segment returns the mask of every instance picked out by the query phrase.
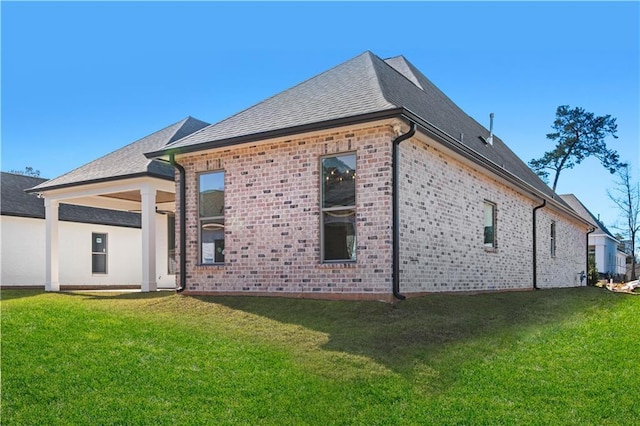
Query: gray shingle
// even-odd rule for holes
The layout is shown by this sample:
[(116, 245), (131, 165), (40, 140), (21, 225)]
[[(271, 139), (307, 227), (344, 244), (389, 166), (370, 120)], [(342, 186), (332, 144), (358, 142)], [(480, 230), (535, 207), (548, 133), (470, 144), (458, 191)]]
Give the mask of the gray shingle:
[[(414, 66), (401, 56), (384, 61), (399, 72), (407, 77), (409, 81), (402, 81), (390, 73), (384, 71), (383, 67), (380, 72), (385, 74), (382, 86), (388, 99), (393, 99), (398, 105), (408, 109), (443, 131), (454, 139), (460, 141), (462, 133), (464, 136), (461, 143), (541, 192), (557, 201), (563, 203), (546, 184), (496, 135), (493, 136), (493, 145), (488, 145), (481, 141), (480, 136), (487, 137), (490, 131), (468, 115), (461, 109)], [(418, 83), (411, 88), (409, 83), (414, 81)]]
[(188, 116), (182, 120), (93, 161), (77, 168), (65, 174), (36, 186), (32, 189), (42, 190), (75, 185), (94, 181), (109, 180), (144, 174), (173, 179), (174, 175), (173, 167), (164, 163), (146, 158), (143, 153), (160, 149), (173, 142), (207, 126), (207, 123)]
[[(321, 74), (261, 102), (224, 120), (209, 126), (169, 145), (178, 150), (198, 151), (200, 145), (207, 149), (232, 139), (337, 119), (344, 119), (364, 114), (404, 108), (445, 133), (450, 137), (519, 180), (566, 207), (565, 203), (498, 137), (494, 135), (494, 145), (487, 145), (478, 138), (490, 135), (487, 129), (465, 113), (414, 66), (401, 56), (383, 60), (370, 52), (364, 53)], [(150, 151), (151, 156), (161, 154), (162, 150), (156, 152)]]
[[(45, 219), (44, 200), (34, 194), (26, 193), (25, 190), (47, 181), (46, 179), (0, 172), (0, 215)], [(59, 219), (63, 221), (140, 228), (141, 224), (140, 214), (136, 213), (95, 208), (65, 204), (61, 203), (59, 209)]]
[(595, 228), (594, 234), (604, 234), (616, 239), (616, 238), (606, 227), (602, 222), (600, 222), (574, 194), (565, 194), (560, 196), (574, 211), (584, 219), (592, 224)]
[(203, 129), (171, 145), (172, 149), (182, 147), (285, 128), (395, 108), (394, 105), (385, 99), (380, 89), (377, 75), (372, 63), (375, 56), (368, 51), (357, 57), (261, 102), (224, 120)]

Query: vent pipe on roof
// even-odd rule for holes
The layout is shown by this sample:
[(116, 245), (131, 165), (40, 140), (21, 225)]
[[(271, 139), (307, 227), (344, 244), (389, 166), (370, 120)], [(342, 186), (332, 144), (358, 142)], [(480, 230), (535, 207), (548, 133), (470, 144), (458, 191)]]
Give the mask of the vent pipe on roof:
[(488, 138), (482, 137), (484, 136), (479, 136), (480, 139), (486, 144), (493, 145), (493, 125), (494, 113), (490, 113), (490, 129)]
[(488, 139), (488, 143), (491, 145), (493, 145), (493, 128), (494, 112), (490, 113), (490, 134)]

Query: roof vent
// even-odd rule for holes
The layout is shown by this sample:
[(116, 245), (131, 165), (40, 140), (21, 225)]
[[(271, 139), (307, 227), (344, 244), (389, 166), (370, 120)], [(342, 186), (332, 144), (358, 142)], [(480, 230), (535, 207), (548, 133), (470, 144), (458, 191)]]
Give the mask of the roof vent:
[(490, 113), (490, 133), (488, 137), (489, 138), (486, 138), (482, 136), (480, 136), (480, 139), (486, 144), (493, 145), (493, 125), (494, 113)]

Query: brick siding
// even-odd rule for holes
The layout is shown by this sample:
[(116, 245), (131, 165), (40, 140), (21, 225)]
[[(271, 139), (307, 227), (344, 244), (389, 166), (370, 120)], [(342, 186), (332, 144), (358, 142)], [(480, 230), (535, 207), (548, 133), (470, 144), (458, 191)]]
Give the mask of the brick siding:
[[(524, 289), (533, 287), (532, 232), (532, 211), (537, 203), (519, 193), (477, 168), (469, 166), (447, 154), (435, 144), (426, 144), (413, 139), (402, 144), (400, 158), (401, 186), (401, 291), (407, 293)], [(558, 215), (552, 215), (543, 209), (537, 212), (538, 256), (538, 287), (558, 287), (579, 285), (575, 275), (585, 268), (585, 231), (578, 225)], [(496, 248), (484, 247), (483, 207), (486, 200), (496, 205)], [(550, 252), (550, 216), (557, 222), (557, 255), (552, 260)]]
[[(272, 142), (239, 146), (179, 156), (178, 161), (186, 168), (187, 180), (187, 292), (198, 293), (281, 295), (301, 297), (390, 299), (392, 262), (391, 197), (391, 141), (396, 137), (389, 124)], [(426, 144), (413, 138), (402, 143), (400, 159), (401, 260), (400, 291), (408, 295), (428, 292), (502, 290), (532, 288), (532, 210), (539, 202), (529, 199), (477, 168), (462, 163), (435, 144)], [(320, 160), (324, 155), (357, 153), (356, 207), (357, 261), (353, 263), (322, 264), (320, 260)], [(585, 268), (585, 229), (546, 208), (538, 210), (538, 287), (580, 286), (578, 273)], [(198, 174), (218, 170), (225, 171), (225, 265), (199, 265), (197, 184)], [(486, 248), (483, 243), (483, 207), (485, 200), (496, 204), (496, 249)], [(557, 223), (557, 249), (555, 259), (550, 254), (549, 231), (551, 220)], [(175, 228), (179, 230), (178, 214)]]
[[(386, 125), (263, 144), (249, 145), (180, 157), (178, 161), (185, 167), (187, 178), (187, 292), (257, 293), (262, 294), (345, 296), (369, 295), (373, 298), (388, 298), (391, 287), (391, 153), (389, 141), (393, 138), (392, 128)], [(356, 203), (357, 263), (320, 263), (320, 159), (325, 155), (355, 152), (357, 162)], [(199, 172), (225, 170), (225, 262), (224, 266), (198, 265), (198, 230), (197, 181)]]
[[(586, 285), (586, 278), (581, 284), (580, 279), (580, 272), (587, 272), (586, 261), (586, 230), (577, 224), (568, 221), (558, 214), (548, 209), (539, 209), (537, 215), (538, 243), (537, 247), (538, 269), (538, 288), (545, 288), (572, 287)], [(551, 256), (550, 230), (552, 221), (556, 221), (556, 251), (555, 258)]]

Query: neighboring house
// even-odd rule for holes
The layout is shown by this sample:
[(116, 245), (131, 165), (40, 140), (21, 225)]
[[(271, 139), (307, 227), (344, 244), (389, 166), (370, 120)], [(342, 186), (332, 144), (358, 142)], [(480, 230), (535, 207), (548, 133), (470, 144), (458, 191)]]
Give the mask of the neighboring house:
[[(85, 279), (76, 277), (74, 270), (79, 267), (80, 259), (93, 258), (94, 265), (106, 271), (90, 275), (86, 283), (105, 284), (136, 284), (144, 291), (151, 291), (161, 287), (175, 288), (174, 254), (173, 247), (175, 239), (173, 216), (175, 201), (174, 169), (170, 164), (157, 160), (151, 160), (143, 156), (145, 152), (161, 149), (165, 146), (205, 127), (208, 123), (189, 117), (167, 127), (52, 180), (35, 182), (28, 191), (34, 198), (37, 193), (44, 203), (45, 220), (41, 227), (43, 253), (39, 251), (38, 269), (44, 263), (44, 280), (38, 284), (44, 284), (47, 291), (58, 291), (61, 285), (74, 284)], [(128, 236), (126, 244), (123, 237), (92, 227), (97, 234), (108, 233), (105, 247), (103, 238), (86, 239), (79, 237), (83, 242), (73, 246), (73, 257), (69, 258), (67, 247), (71, 240), (71, 232), (64, 221), (65, 207), (63, 203), (139, 213), (140, 220), (135, 237)], [(108, 254), (106, 259), (98, 254), (106, 249)], [(94, 245), (89, 253), (87, 246), (92, 240)], [(9, 239), (3, 231), (3, 244)], [(3, 263), (5, 251), (12, 248), (3, 248)]]
[[(60, 255), (61, 281), (69, 286), (139, 285), (141, 272), (139, 267), (141, 254), (140, 235), (140, 214), (63, 204), (60, 208)], [(14, 286), (43, 286), (45, 281), (45, 215), (44, 200), (33, 194), (27, 194), (25, 190), (43, 183), (46, 179), (2, 172), (0, 177), (1, 195), (0, 201), (1, 239), (1, 264), (0, 283), (3, 287)], [(163, 278), (163, 284), (173, 286), (173, 275), (169, 279)]]
[(626, 254), (621, 249), (621, 243), (606, 227), (601, 221), (586, 208), (574, 194), (565, 194), (560, 197), (568, 204), (579, 214), (593, 225), (593, 232), (589, 233), (588, 238), (588, 250), (595, 255), (596, 267), (602, 279), (605, 278), (626, 275)]
[(148, 152), (146, 157), (173, 162), (178, 171), (176, 230), (180, 249), (180, 286), (187, 293), (278, 295), (297, 297), (392, 299), (431, 292), (501, 290), (577, 286), (587, 284), (579, 278), (586, 272), (586, 233), (591, 225), (567, 205), (498, 138), (466, 114), (402, 56), (384, 60), (369, 51), (224, 120)]

